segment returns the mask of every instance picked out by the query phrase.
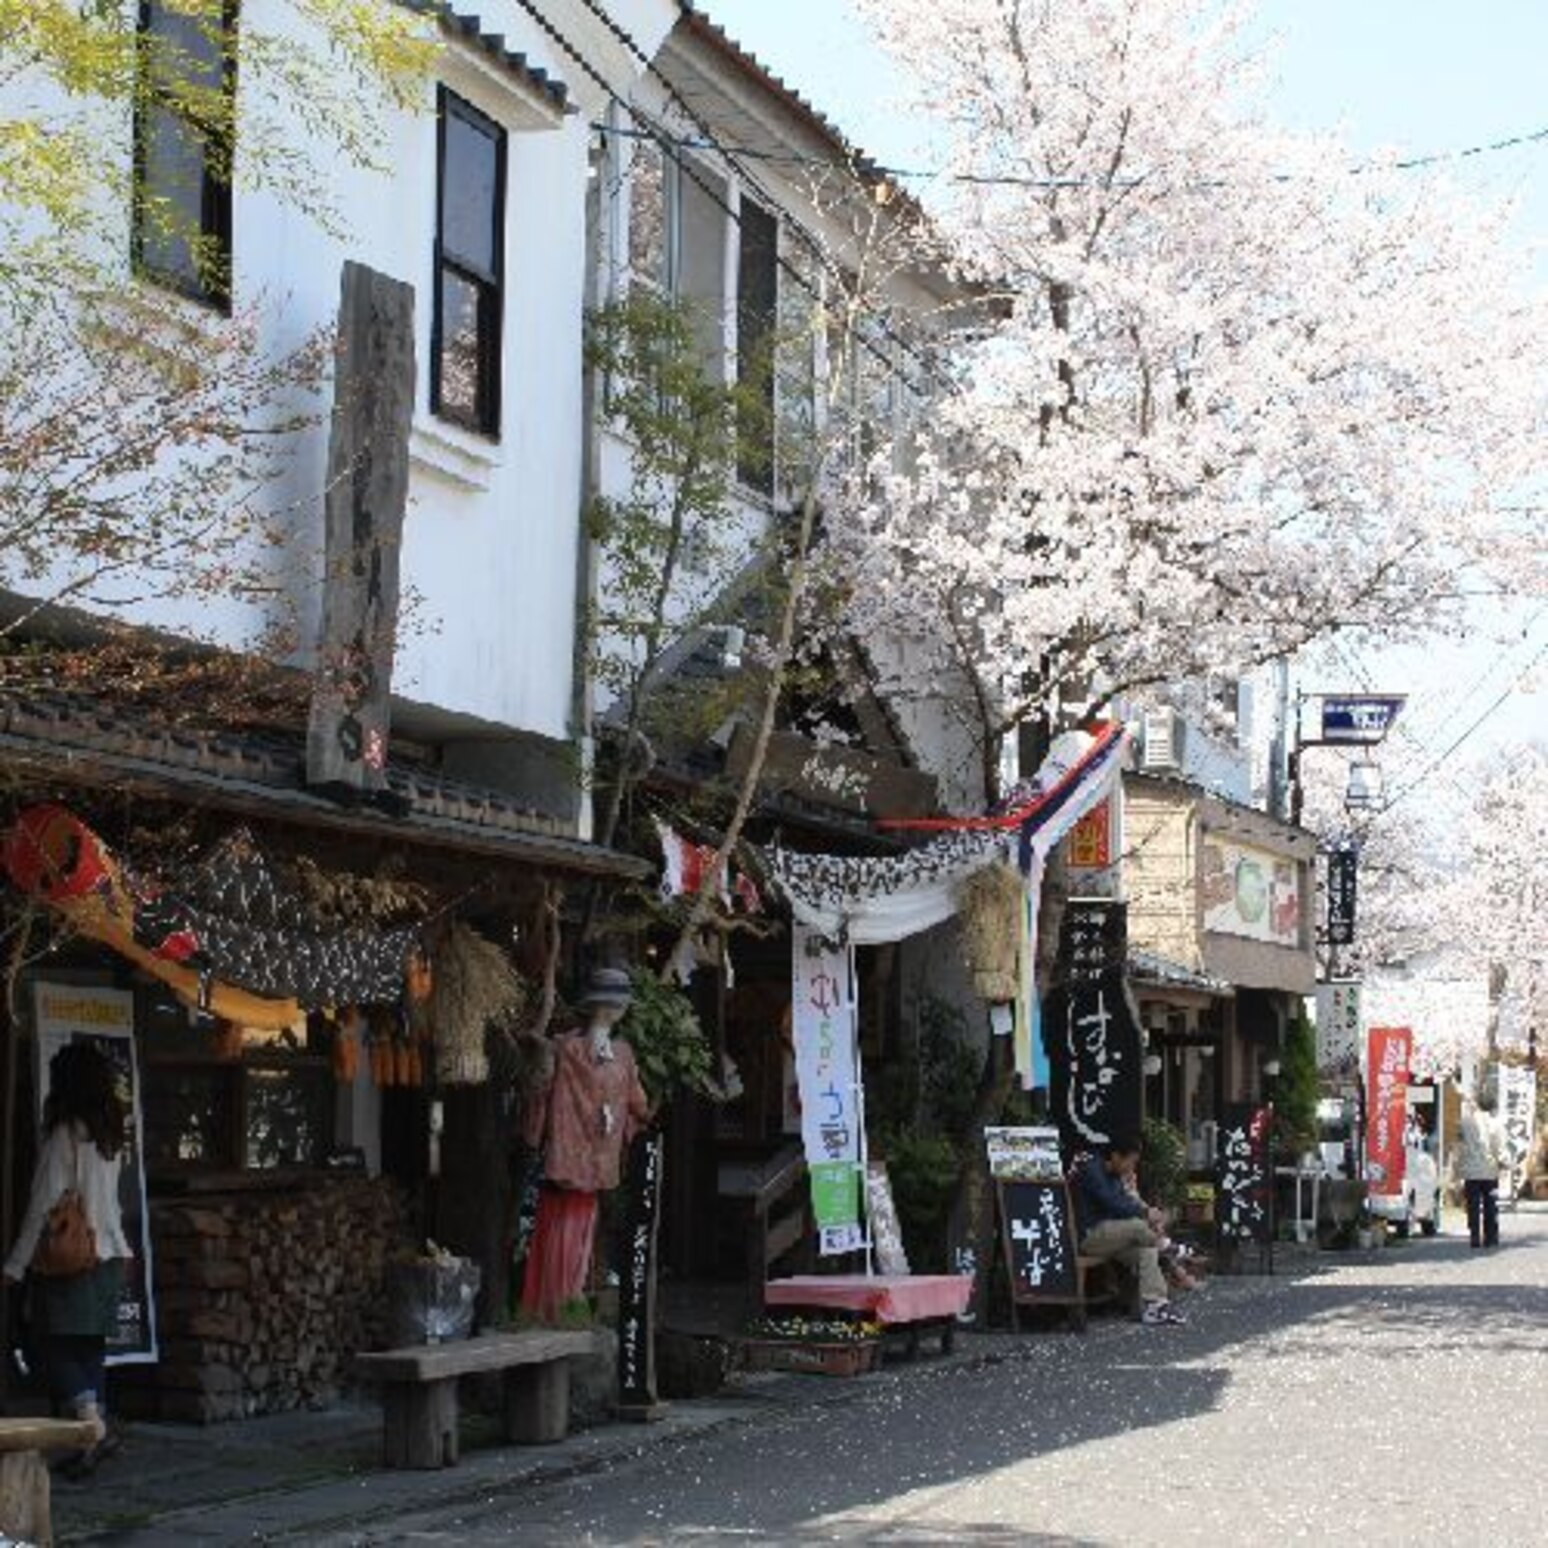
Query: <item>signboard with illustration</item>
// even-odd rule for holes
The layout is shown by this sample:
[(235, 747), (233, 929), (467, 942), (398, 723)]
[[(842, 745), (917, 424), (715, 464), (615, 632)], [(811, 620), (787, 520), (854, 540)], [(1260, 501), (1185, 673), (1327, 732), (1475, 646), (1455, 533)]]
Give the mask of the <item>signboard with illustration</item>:
[(1030, 1126), (1020, 1127), (988, 1126), (984, 1131), (990, 1177), (998, 1179), (1057, 1181), (1063, 1176), (1058, 1129), (1050, 1126)]
[(1300, 868), (1296, 860), (1229, 840), (1211, 838), (1202, 845), (1202, 892), (1204, 930), (1293, 948), (1299, 946), (1301, 933), (1301, 897)]
[(832, 945), (799, 924), (793, 928), (793, 1029), (804, 1151), (809, 1172), (820, 1254), (833, 1255), (858, 1250), (866, 1244), (860, 1216), (863, 1131), (860, 1113), (860, 1072), (849, 951)]
[(40, 1124), (49, 1086), (49, 1064), (55, 1054), (69, 1043), (93, 1044), (113, 1065), (129, 1116), (129, 1131), (120, 1174), (120, 1206), (125, 1234), (136, 1254), (126, 1267), (119, 1305), (118, 1330), (107, 1341), (108, 1364), (154, 1363), (158, 1358), (155, 1323), (151, 1247), (142, 1160), (143, 1129), (134, 1030), (134, 1002), (132, 993), (115, 989), (40, 981), (34, 985), (38, 1114)]

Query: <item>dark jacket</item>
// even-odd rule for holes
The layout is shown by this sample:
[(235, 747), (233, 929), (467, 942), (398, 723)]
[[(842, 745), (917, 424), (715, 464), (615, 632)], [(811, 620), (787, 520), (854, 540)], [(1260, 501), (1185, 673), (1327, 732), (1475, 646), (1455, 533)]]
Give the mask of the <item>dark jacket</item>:
[(1105, 1158), (1097, 1154), (1088, 1154), (1076, 1167), (1072, 1181), (1078, 1236), (1082, 1237), (1094, 1226), (1104, 1221), (1135, 1218), (1144, 1219), (1146, 1215), (1145, 1205), (1126, 1188), (1121, 1180), (1106, 1170)]

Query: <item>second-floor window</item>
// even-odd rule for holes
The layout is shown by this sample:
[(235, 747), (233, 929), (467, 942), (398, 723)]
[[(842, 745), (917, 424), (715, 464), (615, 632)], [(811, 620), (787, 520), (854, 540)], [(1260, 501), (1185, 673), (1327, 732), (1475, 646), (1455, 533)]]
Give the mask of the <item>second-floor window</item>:
[(506, 134), (496, 123), (444, 87), (440, 92), (438, 211), (435, 263), (430, 405), (438, 416), (493, 438), (499, 435), (500, 414), (506, 155)]
[(739, 221), (740, 233), (737, 279), (737, 376), (757, 400), (757, 409), (749, 409), (741, 440), (738, 473), (746, 487), (768, 494), (774, 488), (774, 351), (778, 304), (778, 223), (773, 215), (745, 196), (741, 201)]
[(236, 12), (234, 2), (215, 15), (190, 16), (155, 0), (142, 0), (139, 16), (140, 74), (135, 123), (135, 172), (131, 255), (137, 273), (193, 298), (223, 308), (230, 300), (231, 222), (231, 164), (234, 134)]

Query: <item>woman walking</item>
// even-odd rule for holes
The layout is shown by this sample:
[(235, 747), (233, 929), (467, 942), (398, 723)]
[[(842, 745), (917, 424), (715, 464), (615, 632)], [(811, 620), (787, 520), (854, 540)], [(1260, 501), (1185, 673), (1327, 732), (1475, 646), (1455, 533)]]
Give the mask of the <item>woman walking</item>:
[[(116, 1328), (125, 1261), (133, 1256), (121, 1220), (119, 1184), (128, 1115), (113, 1065), (94, 1045), (74, 1042), (61, 1049), (49, 1063), (50, 1089), (44, 1110), (45, 1137), (37, 1162), (27, 1210), (3, 1273), (14, 1284), (32, 1270), (34, 1314), (40, 1327), (45, 1369), (56, 1412), (93, 1424), (97, 1440), (75, 1466), (89, 1471), (107, 1450), (104, 1380), (106, 1339)], [(49, 1254), (49, 1237), (68, 1233), (79, 1243), (90, 1232), (79, 1250), (83, 1261), (71, 1272), (60, 1272), (60, 1252)]]

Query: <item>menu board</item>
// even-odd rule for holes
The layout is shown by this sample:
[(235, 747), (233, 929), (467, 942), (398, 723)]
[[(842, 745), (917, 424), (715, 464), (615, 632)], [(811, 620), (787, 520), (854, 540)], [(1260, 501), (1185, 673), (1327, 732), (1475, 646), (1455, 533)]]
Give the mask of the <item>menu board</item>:
[(1013, 1298), (1019, 1303), (1078, 1299), (1079, 1287), (1074, 1226), (1068, 1188), (1062, 1180), (1051, 1182), (1024, 1180), (1001, 1180), (996, 1184), (1006, 1265)]

